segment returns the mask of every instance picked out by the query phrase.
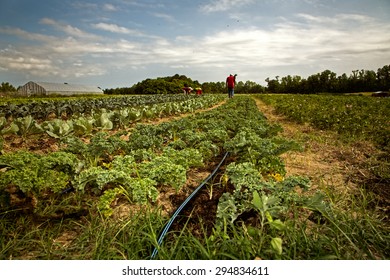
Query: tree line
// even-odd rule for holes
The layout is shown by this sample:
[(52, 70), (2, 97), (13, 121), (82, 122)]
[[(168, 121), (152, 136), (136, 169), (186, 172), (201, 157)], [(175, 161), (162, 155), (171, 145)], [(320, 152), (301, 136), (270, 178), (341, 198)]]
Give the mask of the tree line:
[[(252, 81), (237, 81), (235, 89), (235, 93), (262, 93), (266, 92), (275, 93), (301, 93), (305, 94), (318, 93), (338, 93), (361, 92), (390, 91), (390, 65), (386, 65), (376, 71), (370, 70), (354, 70), (349, 76), (345, 73), (339, 76), (330, 70), (326, 70), (320, 73), (314, 74), (306, 78), (296, 75), (293, 76), (289, 75), (281, 78), (277, 75), (274, 79), (266, 78), (267, 86), (265, 87)], [(182, 92), (183, 87), (187, 86), (194, 88), (200, 87), (206, 93), (222, 93), (227, 91), (225, 81), (215, 82), (207, 82), (201, 83), (183, 75), (177, 74), (173, 76), (163, 77), (152, 79), (146, 79), (130, 87), (104, 89), (104, 94), (174, 94)], [(15, 92), (16, 88), (7, 82), (2, 82), (0, 88), (0, 92)]]
[[(226, 82), (209, 82), (201, 83), (183, 75), (177, 74), (173, 76), (154, 78), (156, 79), (146, 79), (130, 87), (110, 89), (105, 89), (104, 94), (173, 94), (183, 92), (183, 88), (186, 86), (191, 87), (194, 89), (199, 87), (206, 93), (221, 93), (226, 91)], [(235, 88), (235, 93), (260, 93), (265, 92), (265, 87), (251, 81), (238, 81)]]
[(184, 87), (190, 87), (195, 88), (203, 86), (197, 81), (194, 81), (190, 78), (183, 75), (175, 74), (177, 75), (165, 77), (160, 77), (153, 79), (146, 79), (136, 84), (131, 87), (118, 88), (112, 89), (105, 89), (104, 92), (106, 94), (174, 94), (182, 92)]
[[(390, 91), (390, 65), (386, 65), (376, 71), (370, 70), (354, 70), (350, 75), (344, 74), (339, 76), (334, 72), (327, 70), (311, 75), (306, 78), (296, 75), (293, 76), (289, 75), (281, 78), (278, 76), (274, 79), (266, 78), (267, 86), (263, 86), (253, 81), (237, 81), (235, 88), (235, 94), (246, 93), (262, 93), (266, 92), (273, 93), (300, 93), (304, 94), (321, 93), (339, 93), (362, 92)], [(134, 85), (129, 88), (121, 88), (105, 90), (106, 94), (155, 94), (176, 93), (181, 92), (185, 85), (195, 88), (200, 86), (205, 93), (222, 93), (227, 91), (225, 81), (200, 83), (185, 76), (176, 74), (170, 77), (165, 77), (153, 79), (147, 79)]]
[(0, 86), (0, 92), (5, 93), (12, 92), (16, 92), (17, 89), (12, 85), (8, 82), (2, 82)]
[(339, 76), (335, 73), (329, 70), (309, 76), (306, 80), (298, 76), (293, 76), (289, 75), (281, 78), (277, 76), (273, 79), (266, 78), (268, 92), (277, 93), (342, 93), (359, 92), (382, 91), (390, 91), (390, 65), (386, 65), (376, 71), (370, 70), (354, 70), (349, 76), (345, 73)]

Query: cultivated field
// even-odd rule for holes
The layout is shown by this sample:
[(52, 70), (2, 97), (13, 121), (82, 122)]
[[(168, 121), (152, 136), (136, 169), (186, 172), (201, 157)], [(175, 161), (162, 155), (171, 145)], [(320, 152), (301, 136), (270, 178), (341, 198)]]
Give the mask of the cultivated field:
[[(167, 100), (160, 97), (150, 104), (147, 96), (145, 101), (125, 101), (126, 97), (113, 102), (93, 99), (90, 110), (82, 111), (87, 105), (45, 103), (40, 105), (51, 109), (44, 113), (30, 105), (6, 104), (0, 120), (1, 147), (0, 166), (0, 259), (149, 259), (154, 248), (158, 247), (157, 259), (388, 259), (390, 250), (388, 210), (389, 195), (386, 187), (389, 183), (388, 130), (389, 100), (357, 97), (324, 100), (319, 96), (273, 95), (236, 96), (228, 101), (225, 95), (205, 95), (196, 99), (183, 96)], [(217, 173), (181, 213), (161, 245), (157, 245), (158, 235), (175, 210), (212, 171), (227, 151), (228, 157)], [(362, 108), (370, 108), (371, 113), (364, 112)], [(332, 108), (323, 108), (331, 102)]]

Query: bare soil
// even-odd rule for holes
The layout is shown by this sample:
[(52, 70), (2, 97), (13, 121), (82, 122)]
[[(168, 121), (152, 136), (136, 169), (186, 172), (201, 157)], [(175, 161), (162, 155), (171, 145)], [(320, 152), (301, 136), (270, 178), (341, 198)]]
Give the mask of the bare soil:
[[(227, 158), (224, 163), (214, 177), (209, 181), (209, 185), (206, 184), (186, 206), (182, 211), (176, 222), (172, 226), (171, 230), (180, 232), (183, 228), (185, 226), (190, 229), (194, 236), (202, 237), (206, 233), (210, 235), (215, 224), (218, 202), (223, 193), (227, 192), (232, 190), (220, 186), (219, 181), (220, 183), (221, 177), (225, 171), (225, 167), (230, 163), (231, 159)], [(215, 163), (211, 163), (207, 169), (202, 172), (204, 176), (201, 181), (190, 187), (186, 187), (187, 191), (178, 194), (172, 197), (171, 201), (174, 209), (176, 210), (186, 199), (213, 171), (218, 164), (223, 158), (217, 158)]]
[(188, 113), (182, 114), (175, 116), (171, 116), (160, 118), (147, 120), (144, 122), (150, 124), (154, 124), (156, 125), (165, 122), (167, 122), (179, 119), (192, 115), (196, 113), (206, 112), (217, 108), (222, 105), (226, 103), (226, 100), (224, 100), (213, 106), (208, 108), (202, 109), (197, 110), (192, 113)]

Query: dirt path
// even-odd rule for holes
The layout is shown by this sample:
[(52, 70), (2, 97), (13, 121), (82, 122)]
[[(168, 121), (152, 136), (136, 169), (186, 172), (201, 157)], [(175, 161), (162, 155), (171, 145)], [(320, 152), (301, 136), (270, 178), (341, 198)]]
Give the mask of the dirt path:
[(282, 126), (283, 129), (282, 136), (288, 139), (291, 139), (303, 145), (304, 150), (302, 152), (292, 151), (282, 155), (284, 161), (286, 166), (287, 176), (292, 175), (298, 175), (307, 176), (312, 181), (312, 190), (319, 189), (326, 191), (337, 191), (341, 193), (354, 193), (358, 192), (359, 178), (367, 173), (362, 165), (370, 156), (375, 150), (371, 143), (360, 142), (349, 145), (341, 142), (336, 134), (328, 131), (317, 130), (306, 124), (302, 125), (288, 120), (283, 116), (277, 114), (274, 109), (256, 98), (256, 104), (259, 109), (267, 118), (270, 123), (276, 123)]
[(167, 122), (179, 119), (184, 118), (191, 115), (198, 113), (205, 112), (212, 110), (226, 103), (227, 100), (224, 100), (220, 102), (219, 103), (208, 108), (195, 110), (194, 112), (181, 114), (180, 115), (170, 116), (162, 118), (151, 120), (147, 120), (143, 121), (143, 123), (154, 124), (159, 124), (163, 122)]

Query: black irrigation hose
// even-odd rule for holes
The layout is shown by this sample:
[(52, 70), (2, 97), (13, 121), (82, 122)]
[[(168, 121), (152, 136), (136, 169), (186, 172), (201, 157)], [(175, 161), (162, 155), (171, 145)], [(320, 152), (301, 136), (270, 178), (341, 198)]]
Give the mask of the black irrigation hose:
[[(168, 232), (175, 219), (176, 219), (179, 214), (192, 198), (197, 194), (199, 190), (203, 188), (203, 187), (215, 174), (219, 169), (227, 157), (229, 153), (227, 151), (224, 155), (224, 156), (220, 162), (214, 170), (187, 198), (177, 209), (168, 222), (161, 233), (158, 239), (158, 245), (159, 247), (162, 243), (165, 236)], [(158, 253), (158, 251), (157, 247), (155, 247), (151, 256), (151, 259), (154, 259)]]

